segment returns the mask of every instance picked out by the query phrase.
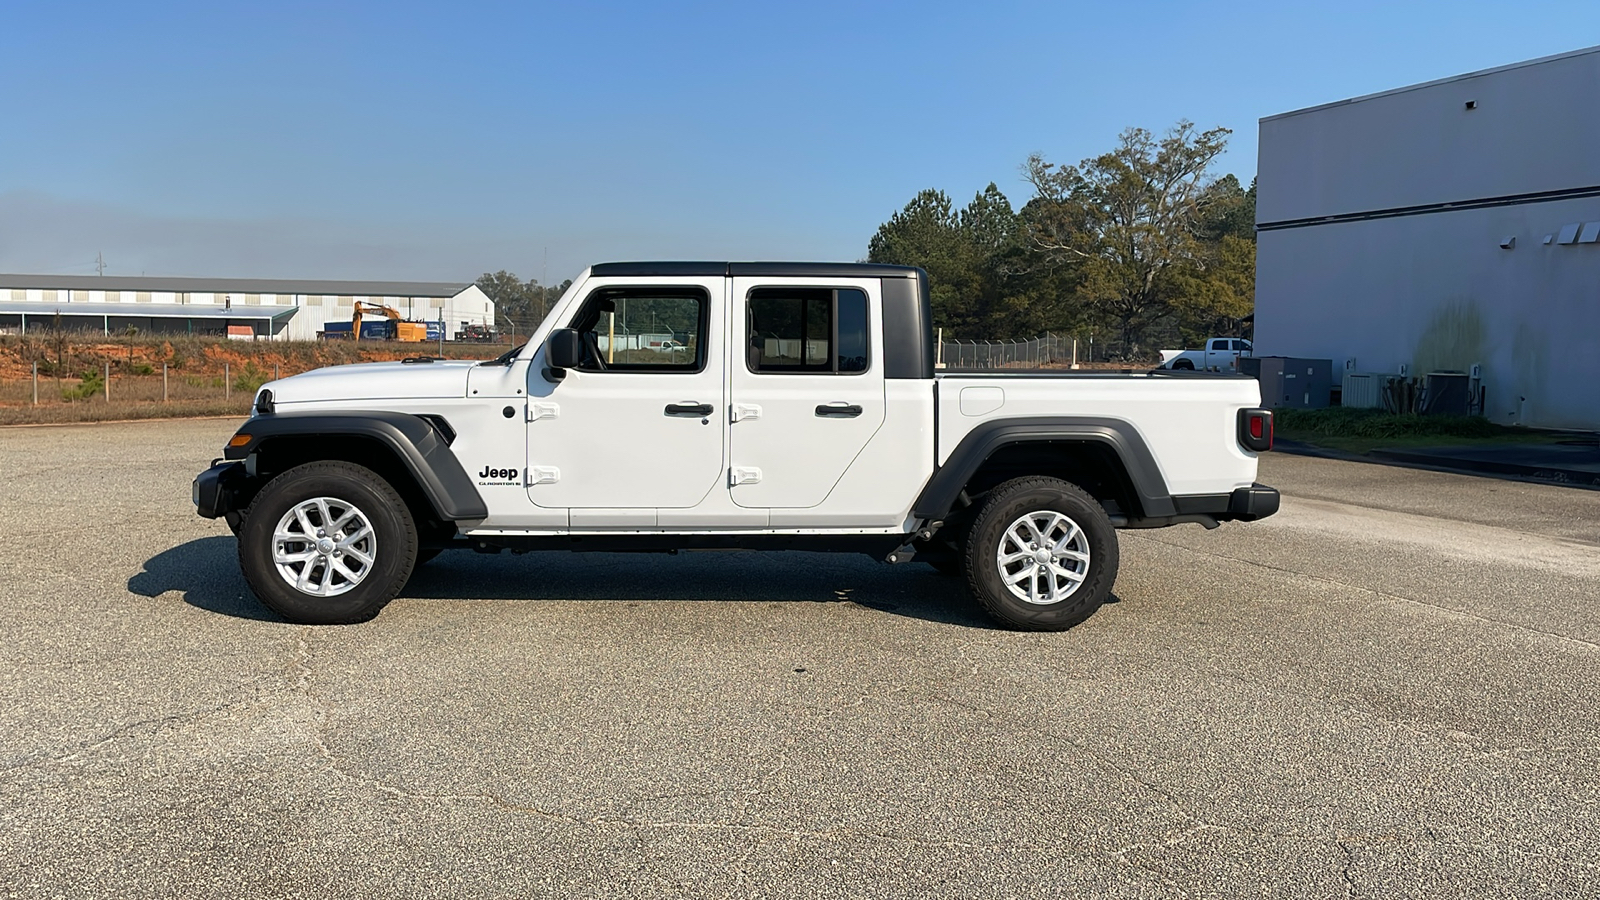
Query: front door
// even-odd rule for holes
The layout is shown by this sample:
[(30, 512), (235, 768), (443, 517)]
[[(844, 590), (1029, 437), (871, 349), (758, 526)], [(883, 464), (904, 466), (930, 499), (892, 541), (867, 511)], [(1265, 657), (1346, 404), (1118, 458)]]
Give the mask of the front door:
[(693, 507), (723, 483), (725, 402), (725, 349), (722, 341), (726, 283), (722, 277), (671, 279), (669, 284), (630, 284), (604, 280), (590, 291), (564, 326), (580, 330), (586, 350), (584, 363), (551, 385), (535, 370), (528, 404), (528, 492), (536, 506), (573, 509), (572, 524), (652, 525), (651, 515), (582, 515), (579, 510), (646, 510)]
[(734, 337), (730, 362), (730, 488), (734, 502), (742, 507), (804, 509), (820, 505), (885, 419), (885, 397), (882, 362), (875, 348), (880, 347), (881, 324), (871, 311), (879, 308), (879, 282), (874, 279), (853, 280), (828, 286), (812, 286), (796, 280), (735, 277), (732, 288), (730, 332)]

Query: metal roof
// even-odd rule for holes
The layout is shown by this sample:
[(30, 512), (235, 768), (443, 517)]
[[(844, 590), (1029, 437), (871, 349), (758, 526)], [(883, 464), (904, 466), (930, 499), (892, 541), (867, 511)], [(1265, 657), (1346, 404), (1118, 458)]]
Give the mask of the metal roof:
[(1529, 67), (1600, 52), (1600, 45), (1575, 50), (1447, 77), (1288, 111), (1263, 117), (1258, 121), (1266, 122), (1384, 97), (1522, 68)]
[(127, 276), (0, 274), (0, 289), (94, 290), (197, 293), (264, 294), (297, 294), (394, 297), (453, 297), (471, 286), (473, 282), (346, 281)]
[(249, 306), (236, 304), (230, 309), (219, 305), (104, 302), (75, 302), (43, 303), (31, 301), (0, 300), (0, 315), (25, 315), (40, 318), (52, 317), (58, 312), (64, 317), (89, 316), (93, 317), (222, 319), (259, 320), (273, 320), (290, 317), (299, 310), (293, 306)]

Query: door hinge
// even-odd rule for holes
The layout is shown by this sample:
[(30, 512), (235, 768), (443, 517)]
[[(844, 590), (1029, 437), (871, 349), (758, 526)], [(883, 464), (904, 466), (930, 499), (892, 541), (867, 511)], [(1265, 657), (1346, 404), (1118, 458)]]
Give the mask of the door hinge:
[(527, 411), (527, 421), (559, 417), (560, 408), (558, 403), (550, 402), (536, 402), (528, 404)]
[(543, 467), (536, 466), (529, 469), (529, 485), (557, 483), (560, 479), (560, 472), (558, 467), (549, 466)]
[(762, 407), (755, 404), (740, 404), (736, 403), (731, 405), (730, 410), (730, 420), (733, 422), (749, 419), (757, 419), (761, 417)]
[(761, 469), (753, 467), (731, 467), (730, 472), (730, 486), (760, 483), (762, 476)]

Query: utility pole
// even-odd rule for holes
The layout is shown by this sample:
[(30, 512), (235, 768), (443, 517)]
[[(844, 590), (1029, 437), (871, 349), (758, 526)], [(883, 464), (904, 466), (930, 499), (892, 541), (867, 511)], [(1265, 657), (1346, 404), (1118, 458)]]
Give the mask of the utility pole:
[(103, 253), (97, 250), (97, 263), (96, 261), (97, 273), (99, 276), (103, 277), (105, 265), (103, 258)]

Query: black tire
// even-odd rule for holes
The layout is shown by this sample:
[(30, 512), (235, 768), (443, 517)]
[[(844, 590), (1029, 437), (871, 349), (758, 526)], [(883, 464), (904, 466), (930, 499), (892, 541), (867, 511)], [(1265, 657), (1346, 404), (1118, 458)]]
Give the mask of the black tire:
[(1192, 361), (1185, 359), (1180, 359), (1172, 364), (1171, 369), (1174, 370), (1194, 370), (1194, 365)]
[[(1026, 477), (1006, 482), (988, 493), (967, 537), (962, 556), (970, 590), (988, 614), (1005, 626), (1021, 630), (1050, 631), (1065, 630), (1089, 618), (1105, 601), (1114, 585), (1119, 563), (1117, 536), (1103, 507), (1082, 489), (1058, 478)], [(1028, 515), (1036, 528), (1058, 515), (1081, 532), (1081, 538), (1069, 538), (1060, 559), (1039, 565), (1031, 561), (1015, 561), (1004, 571), (999, 559), (1003, 538), (1016, 544), (1007, 534)], [(1029, 593), (1039, 599), (1037, 603), (1018, 596), (1006, 584), (1003, 574), (1028, 578)], [(1065, 573), (1082, 576), (1076, 584)], [(1063, 536), (1071, 535), (1057, 520)], [(1013, 552), (1024, 552), (1029, 548), (1017, 546)], [(1049, 599), (1052, 592), (1061, 594), (1060, 599)], [(1087, 553), (1087, 561), (1077, 557)]]
[[(410, 511), (396, 491), (376, 473), (353, 463), (332, 461), (303, 464), (276, 477), (257, 495), (245, 515), (238, 542), (240, 565), (252, 590), (263, 603), (290, 621), (302, 624), (341, 624), (369, 620), (404, 587), (416, 562), (418, 551), (417, 533)], [(339, 565), (357, 565), (358, 580), (352, 583), (323, 557), (301, 563), (300, 573), (309, 567), (333, 596), (321, 596), (303, 591), (288, 582), (273, 559), (278, 546), (274, 529), (297, 507), (326, 497), (335, 516), (352, 509), (371, 526), (372, 542), (359, 545), (354, 550), (371, 549), (371, 564), (361, 566), (354, 552)], [(316, 553), (315, 540), (286, 543), (294, 552)], [(313, 509), (308, 518), (315, 527), (319, 517)]]

